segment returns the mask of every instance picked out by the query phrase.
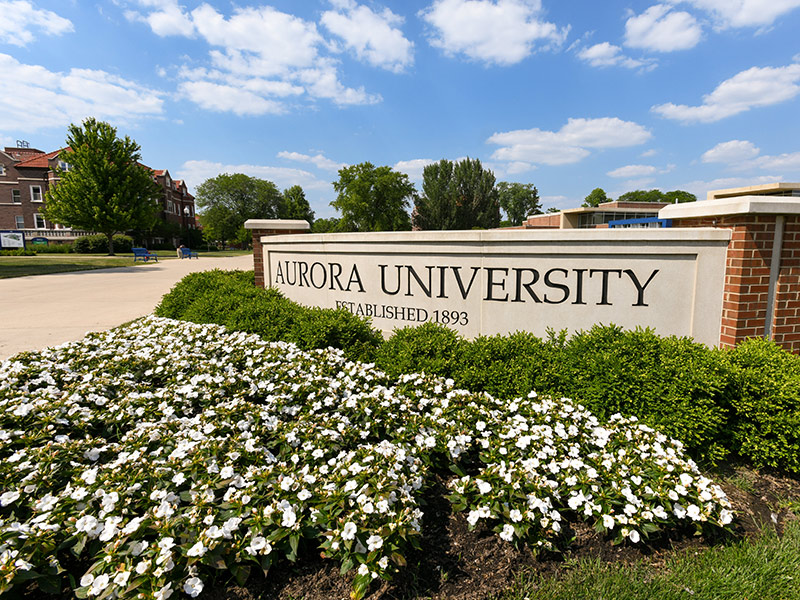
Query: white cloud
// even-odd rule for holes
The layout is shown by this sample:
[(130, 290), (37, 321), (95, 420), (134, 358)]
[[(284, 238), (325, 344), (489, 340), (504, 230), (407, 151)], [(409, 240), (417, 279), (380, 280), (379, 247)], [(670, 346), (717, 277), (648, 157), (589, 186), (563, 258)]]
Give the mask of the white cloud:
[(725, 163), (727, 164), (736, 163), (755, 158), (761, 152), (752, 142), (740, 140), (731, 140), (731, 141), (720, 143), (704, 153), (701, 158), (704, 163)]
[(708, 163), (721, 163), (739, 171), (749, 169), (771, 170), (794, 179), (794, 174), (800, 170), (800, 152), (786, 153), (778, 155), (760, 155), (760, 149), (751, 142), (743, 140), (733, 140), (718, 144), (703, 154), (702, 161)]
[(285, 112), (283, 105), (278, 102), (267, 99), (262, 96), (249, 91), (240, 86), (235, 86), (200, 80), (201, 81), (185, 81), (180, 83), (178, 87), (180, 93), (205, 109), (220, 112), (232, 112), (240, 116), (268, 114), (280, 114)]
[(311, 173), (305, 170), (264, 165), (242, 164), (228, 164), (204, 160), (188, 160), (174, 173), (177, 178), (184, 179), (190, 188), (194, 188), (208, 179), (224, 173), (243, 173), (250, 176), (270, 180), (281, 188), (286, 188), (296, 185), (300, 185), (305, 189), (331, 189), (331, 183), (321, 180)]
[(423, 171), (425, 167), (438, 161), (431, 159), (421, 158), (419, 159), (415, 159), (398, 161), (393, 167), (394, 170), (407, 174), (412, 181), (422, 181)]
[(434, 29), (429, 42), (451, 56), (462, 54), (472, 59), (491, 64), (508, 65), (518, 63), (530, 55), (538, 46), (544, 49), (560, 47), (567, 37), (569, 27), (560, 28), (554, 24), (542, 20), (541, 0), (435, 0), (433, 4), (418, 14)]
[(378, 13), (363, 5), (357, 5), (354, 1), (336, 3), (339, 10), (324, 11), (320, 21), (329, 31), (343, 40), (346, 47), (355, 52), (358, 58), (371, 64), (391, 71), (398, 72), (413, 64), (413, 43), (406, 39), (398, 26), (402, 24), (403, 18), (395, 14), (387, 8)]
[(680, 11), (672, 11), (671, 7), (665, 4), (657, 4), (652, 6), (640, 15), (633, 15), (626, 20), (625, 45), (631, 47), (661, 52), (668, 52), (693, 48), (702, 39), (702, 29), (693, 16), (686, 12)]
[(640, 156), (644, 158), (655, 156), (658, 152), (654, 149), (649, 149), (641, 154)]
[(774, 156), (766, 155), (759, 157), (756, 162), (757, 166), (762, 169), (768, 169), (778, 171), (782, 171), (783, 175), (790, 174), (794, 175), (793, 179), (796, 179), (797, 172), (800, 172), (800, 152), (786, 153)]
[(792, 99), (800, 93), (800, 64), (793, 64), (783, 67), (753, 67), (737, 74), (731, 78), (722, 82), (716, 89), (703, 98), (703, 103), (698, 106), (678, 105), (671, 103), (653, 106), (650, 110), (664, 117), (685, 122), (714, 122), (746, 111), (754, 107), (766, 106)]
[(182, 81), (178, 88), (182, 95), (206, 109), (229, 112), (240, 115), (276, 114), (288, 111), (291, 107), (286, 99), (290, 97), (312, 101), (325, 98), (338, 105), (372, 104), (381, 101), (380, 95), (367, 93), (363, 87), (349, 88), (341, 82), (338, 62), (330, 56), (333, 46), (319, 33), (316, 24), (268, 6), (235, 8), (230, 15), (223, 14), (206, 2), (189, 12), (175, 0), (138, 0), (146, 14), (128, 13), (130, 18), (145, 22), (158, 35), (177, 35), (202, 38), (209, 46), (208, 66), (179, 68), (179, 75)]
[(607, 172), (608, 176), (616, 178), (627, 178), (640, 177), (657, 173), (658, 169), (654, 166), (648, 165), (625, 165), (627, 166), (620, 167), (611, 171)]
[(800, 0), (682, 0), (685, 2), (712, 15), (718, 28), (741, 27), (762, 27), (771, 25), (779, 17), (792, 11), (800, 6)]
[(74, 31), (74, 27), (71, 21), (49, 10), (35, 8), (33, 4), (26, 0), (13, 0), (9, 1), (0, 1), (0, 42), (6, 43), (22, 47), (33, 41), (36, 33), (47, 35), (59, 35)]
[(628, 57), (621, 53), (622, 49), (618, 46), (605, 42), (601, 42), (590, 47), (581, 49), (578, 53), (578, 57), (594, 67), (602, 67), (619, 66), (632, 69), (641, 68), (645, 70), (650, 70), (656, 67), (655, 61), (649, 59), (645, 60), (639, 60)]
[(495, 160), (514, 161), (552, 165), (572, 164), (578, 162), (590, 154), (588, 149), (592, 148), (596, 149), (633, 146), (643, 143), (652, 137), (651, 133), (642, 126), (636, 123), (615, 118), (581, 119), (570, 118), (567, 123), (557, 132), (536, 129), (518, 130), (494, 134), (486, 141), (501, 146), (492, 156)]
[(313, 156), (296, 152), (280, 151), (277, 156), (284, 159), (299, 162), (314, 164), (318, 169), (332, 171), (336, 171), (348, 165), (344, 163), (339, 163), (330, 159), (319, 153)]
[[(163, 110), (163, 93), (140, 85), (103, 71), (73, 68), (68, 73), (53, 72), (40, 65), (27, 65), (6, 54), (0, 54), (0, 129), (24, 132), (30, 132), (53, 127), (63, 127), (91, 116), (119, 123), (128, 123), (142, 117), (162, 115)], [(32, 110), (31, 107), (46, 107), (46, 110)]]
[(194, 35), (195, 28), (190, 15), (179, 6), (177, 0), (158, 0), (154, 1), (140, 1), (140, 3), (157, 9), (146, 16), (134, 11), (128, 11), (124, 14), (130, 20), (140, 21), (148, 24), (154, 33), (162, 37), (177, 35), (190, 37)]

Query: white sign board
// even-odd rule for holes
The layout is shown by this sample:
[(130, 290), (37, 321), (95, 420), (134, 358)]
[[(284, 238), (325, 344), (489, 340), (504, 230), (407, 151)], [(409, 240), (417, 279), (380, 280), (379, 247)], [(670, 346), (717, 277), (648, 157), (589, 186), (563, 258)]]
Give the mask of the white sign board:
[(731, 233), (726, 230), (703, 229), (605, 230), (422, 232), (263, 236), (265, 284), (276, 288), (294, 301), (311, 306), (342, 308), (370, 319), (382, 331), (431, 321), (448, 325), (468, 337), (525, 330), (543, 336), (547, 329), (587, 330), (597, 323), (614, 324), (629, 328), (648, 325), (663, 335), (691, 336), (705, 344), (716, 345), (719, 341), (726, 248)]
[(7, 231), (3, 232), (0, 232), (0, 248), (9, 249), (24, 248), (24, 235), (22, 232), (12, 231)]

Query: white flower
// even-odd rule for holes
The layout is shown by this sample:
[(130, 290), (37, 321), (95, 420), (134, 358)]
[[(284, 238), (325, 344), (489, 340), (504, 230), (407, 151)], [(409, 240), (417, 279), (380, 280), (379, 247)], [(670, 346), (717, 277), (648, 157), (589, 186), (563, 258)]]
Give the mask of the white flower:
[(686, 510), (686, 514), (693, 520), (699, 520), (701, 511), (699, 507), (694, 504), (690, 504)]
[(292, 508), (289, 508), (282, 513), (282, 520), (281, 525), (284, 527), (289, 528), (294, 526), (297, 520), (297, 516)]
[(205, 546), (202, 541), (197, 541), (187, 552), (187, 556), (192, 557), (201, 557), (207, 552), (207, 548)]
[(351, 522), (347, 522), (344, 527), (341, 535), (343, 540), (350, 540), (354, 539), (357, 529), (355, 523)]
[(88, 591), (88, 595), (98, 595), (109, 586), (110, 579), (109, 575), (104, 573), (95, 578), (91, 585), (90, 589)]
[(492, 489), (491, 484), (480, 479), (475, 479), (475, 482), (478, 487), (479, 492), (484, 495), (489, 493)]
[(75, 522), (75, 527), (78, 532), (89, 532), (95, 529), (98, 524), (98, 520), (94, 517), (90, 515), (84, 515)]
[(312, 494), (308, 490), (304, 488), (297, 495), (299, 500), (303, 501), (307, 500), (312, 497)]
[(603, 525), (606, 529), (610, 530), (614, 528), (615, 524), (615, 520), (612, 515), (604, 514), (602, 518), (603, 518)]
[(371, 535), (367, 540), (368, 551), (373, 551), (381, 548), (383, 544), (383, 538), (378, 535)]
[(229, 466), (225, 466), (220, 470), (219, 474), (222, 479), (228, 479), (232, 478), (234, 474), (234, 470), (233, 467)]
[(191, 577), (185, 582), (184, 586), (184, 590), (190, 597), (194, 598), (198, 596), (202, 591), (204, 586), (202, 580), (197, 577)]
[(510, 518), (511, 518), (512, 522), (520, 522), (522, 519), (522, 513), (517, 509), (512, 509), (509, 514)]
[(513, 538), (514, 534), (514, 530), (513, 526), (509, 524), (505, 524), (502, 531), (498, 536), (505, 541), (511, 542)]
[(173, 594), (174, 590), (171, 589), (172, 583), (170, 582), (160, 589), (155, 595), (155, 600), (166, 600)]
[(81, 587), (84, 587), (89, 586), (93, 583), (94, 579), (94, 575), (90, 573), (87, 573), (82, 576), (80, 583)]
[(637, 543), (640, 541), (640, 536), (639, 532), (635, 530), (631, 530), (628, 534), (628, 537), (632, 543)]
[(122, 587), (126, 585), (130, 577), (131, 573), (130, 571), (121, 571), (116, 574), (113, 581), (115, 585)]
[(4, 507), (13, 503), (20, 497), (20, 493), (17, 491), (9, 491), (11, 492), (6, 492), (0, 495), (0, 506)]
[(720, 521), (722, 525), (726, 525), (732, 522), (733, 518), (733, 513), (727, 509), (723, 509), (720, 513)]
[(358, 570), (358, 574), (363, 576), (369, 574), (369, 569), (367, 565), (362, 563), (359, 567)]

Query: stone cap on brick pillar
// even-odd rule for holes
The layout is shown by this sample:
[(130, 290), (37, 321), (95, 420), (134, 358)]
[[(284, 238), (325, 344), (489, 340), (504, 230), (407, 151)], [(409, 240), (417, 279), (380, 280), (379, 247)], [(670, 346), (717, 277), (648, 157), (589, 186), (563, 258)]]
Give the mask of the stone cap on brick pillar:
[(686, 203), (672, 204), (661, 209), (658, 214), (660, 219), (686, 219), (748, 214), (757, 215), (800, 215), (800, 197), (792, 197), (753, 195), (730, 197)]
[(310, 230), (310, 224), (305, 220), (277, 219), (249, 219), (244, 224), (244, 228), (251, 230), (266, 230), (285, 231)]

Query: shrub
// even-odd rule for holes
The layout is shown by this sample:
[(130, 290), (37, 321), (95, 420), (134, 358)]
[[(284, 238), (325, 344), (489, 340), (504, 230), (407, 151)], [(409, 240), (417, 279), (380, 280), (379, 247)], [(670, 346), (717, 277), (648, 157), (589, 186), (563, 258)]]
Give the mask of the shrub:
[(559, 349), (528, 332), (517, 332), (510, 335), (481, 336), (464, 345), (461, 351), (459, 363), (454, 379), (465, 389), (486, 391), (496, 397), (507, 399), (527, 395), (531, 390), (542, 391), (554, 387), (547, 383), (554, 379), (553, 373), (559, 371), (560, 367), (558, 359)]
[(760, 338), (747, 339), (727, 354), (733, 371), (727, 393), (727, 400), (731, 405), (733, 445), (740, 455), (759, 467), (767, 466), (791, 471), (796, 473), (800, 472), (800, 358), (782, 349), (774, 343)]
[(19, 249), (7, 250), (0, 250), (0, 256), (35, 256), (37, 253), (33, 250), (18, 248)]
[(376, 350), (383, 340), (381, 334), (370, 326), (369, 322), (344, 309), (301, 308), (298, 312), (288, 340), (296, 344), (303, 349), (326, 348), (330, 347), (343, 349), (349, 358), (365, 361), (372, 359)]
[(712, 463), (726, 456), (728, 444), (726, 429), (728, 414), (720, 398), (729, 375), (723, 353), (706, 347), (687, 338), (657, 336), (652, 330), (639, 328), (624, 332), (620, 327), (599, 325), (586, 332), (577, 333), (565, 343), (558, 359), (558, 369), (542, 383), (543, 391), (556, 391), (569, 397), (576, 398), (599, 416), (607, 417), (615, 413), (634, 415), (663, 432), (684, 442), (691, 453)]
[(396, 377), (405, 373), (421, 373), (434, 374), (447, 378), (453, 378), (456, 373), (461, 350), (467, 342), (451, 329), (440, 324), (426, 323), (416, 327), (407, 327), (395, 330), (392, 336), (380, 346), (376, 359), (376, 364), (391, 376)]
[(36, 246), (36, 250), (37, 254), (65, 254), (73, 252), (73, 247), (72, 243), (56, 243), (58, 244), (53, 244), (38, 246)]
[(290, 341), (306, 350), (331, 347), (342, 349), (348, 358), (355, 360), (369, 360), (382, 340), (379, 332), (371, 328), (369, 322), (343, 310), (306, 308), (286, 298), (276, 290), (255, 288), (253, 272), (211, 270), (190, 274), (182, 279), (162, 300), (154, 313), (159, 316), (200, 323), (213, 323), (224, 325), (230, 329), (254, 333), (269, 341)]
[[(104, 254), (108, 252), (108, 245), (107, 236), (100, 234), (84, 236), (77, 239), (73, 244), (74, 251), (77, 253), (88, 254)], [(133, 245), (133, 239), (126, 235), (118, 234), (113, 236), (112, 242), (115, 252), (126, 253), (131, 252)]]

